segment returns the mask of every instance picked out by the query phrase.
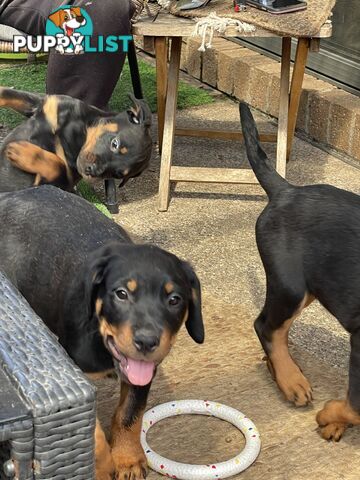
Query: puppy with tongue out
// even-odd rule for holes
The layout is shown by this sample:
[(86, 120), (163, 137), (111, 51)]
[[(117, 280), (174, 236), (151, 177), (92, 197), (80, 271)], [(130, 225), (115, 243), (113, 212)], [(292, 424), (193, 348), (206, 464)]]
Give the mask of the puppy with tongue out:
[[(192, 338), (198, 343), (203, 343), (204, 331), (201, 312), (201, 297), (199, 280), (190, 265), (171, 254), (153, 246), (137, 245), (123, 245), (120, 249), (114, 246), (106, 247), (98, 257), (91, 269), (91, 295), (100, 334), (101, 344), (96, 346), (97, 356), (107, 358), (102, 361), (102, 370), (115, 366), (121, 380), (121, 397), (119, 406), (114, 415), (111, 432), (111, 452), (118, 479), (130, 478), (134, 480), (146, 477), (147, 469), (146, 459), (140, 444), (140, 428), (149, 390), (158, 366), (170, 351), (180, 327), (184, 324)], [(97, 480), (108, 480), (107, 475), (103, 476), (98, 473)], [(91, 365), (82, 365), (85, 371), (91, 370)]]
[(116, 368), (121, 380), (120, 402), (113, 418), (109, 445), (99, 422), (96, 423), (95, 440), (96, 480), (112, 480), (114, 473), (117, 480), (139, 480), (147, 475), (146, 459), (140, 444), (140, 428), (149, 390), (157, 368), (169, 352), (180, 328), (184, 323), (192, 339), (201, 344), (205, 338), (201, 312), (201, 298), (199, 281), (191, 266), (174, 255), (154, 246), (133, 244), (125, 231), (82, 198), (49, 185), (0, 194), (0, 268), (14, 284), (36, 312), (59, 339), (68, 354), (86, 375), (100, 378)]

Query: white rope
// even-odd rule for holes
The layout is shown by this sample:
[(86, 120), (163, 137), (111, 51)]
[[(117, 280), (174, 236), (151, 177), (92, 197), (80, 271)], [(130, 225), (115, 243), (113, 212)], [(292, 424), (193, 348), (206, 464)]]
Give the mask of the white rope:
[(157, 3), (164, 9), (168, 9), (170, 7), (171, 1), (172, 0), (157, 0)]
[[(202, 36), (202, 41), (201, 45), (197, 51), (204, 51), (208, 48), (212, 48), (212, 43), (213, 37), (215, 32), (219, 34), (225, 34), (227, 27), (234, 26), (239, 33), (248, 32), (253, 32), (257, 29), (254, 26), (242, 21), (230, 18), (217, 16), (216, 12), (211, 12), (208, 16), (201, 19), (197, 18), (195, 28), (191, 36)], [(159, 2), (165, 0), (157, 0)], [(206, 40), (208, 35), (208, 42)]]

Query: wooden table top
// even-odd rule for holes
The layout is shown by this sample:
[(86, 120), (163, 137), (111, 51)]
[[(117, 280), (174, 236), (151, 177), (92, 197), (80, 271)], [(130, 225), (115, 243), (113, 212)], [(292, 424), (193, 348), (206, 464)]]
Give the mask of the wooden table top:
[[(160, 10), (158, 6), (150, 5), (151, 17), (146, 14), (146, 10), (137, 22), (133, 24), (132, 33), (136, 35), (155, 37), (187, 37), (192, 36), (196, 22), (192, 19), (179, 17), (170, 14)], [(257, 27), (254, 32), (239, 32), (235, 27), (229, 26), (223, 34), (214, 33), (215, 36), (232, 37), (278, 37), (279, 35), (267, 30)], [(313, 38), (323, 38), (330, 37), (332, 33), (332, 25), (329, 19), (322, 27), (320, 31)]]

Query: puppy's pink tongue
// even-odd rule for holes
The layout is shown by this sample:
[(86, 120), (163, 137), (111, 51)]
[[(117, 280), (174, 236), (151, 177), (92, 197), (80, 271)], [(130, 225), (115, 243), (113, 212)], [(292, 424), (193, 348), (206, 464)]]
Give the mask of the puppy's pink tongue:
[(152, 379), (154, 374), (155, 366), (154, 362), (147, 362), (138, 360), (134, 360), (130, 358), (127, 358), (127, 364), (126, 373), (129, 380), (131, 384), (141, 386), (147, 385)]

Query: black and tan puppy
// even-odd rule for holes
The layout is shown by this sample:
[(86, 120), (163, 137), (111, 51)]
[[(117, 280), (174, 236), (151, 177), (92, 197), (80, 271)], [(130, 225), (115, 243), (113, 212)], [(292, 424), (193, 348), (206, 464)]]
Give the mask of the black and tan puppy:
[(151, 113), (145, 101), (132, 98), (134, 106), (127, 111), (119, 113), (105, 112), (69, 96), (53, 95), (44, 95), (19, 91), (7, 88), (0, 88), (0, 106), (10, 108), (29, 118), (18, 126), (5, 138), (0, 154), (0, 191), (11, 191), (42, 184), (51, 184), (70, 191), (81, 177), (86, 178), (92, 177), (121, 179), (121, 185), (125, 184), (128, 179), (139, 175), (148, 165), (151, 157), (152, 143), (150, 132), (151, 120)]
[(256, 227), (257, 243), (266, 274), (267, 286), (265, 305), (255, 323), (255, 329), (268, 358), (268, 365), (280, 389), (288, 400), (301, 407), (312, 400), (311, 386), (288, 351), (288, 332), (294, 320), (315, 298), (332, 314), (351, 335), (351, 347), (348, 394), (346, 400), (330, 400), (316, 416), (323, 438), (339, 440), (349, 424), (360, 425), (360, 196), (328, 185), (295, 186), (290, 184), (275, 171), (261, 147), (255, 123), (247, 104), (240, 104), (241, 121), (248, 158), (256, 176), (269, 197), (269, 203), (258, 219)]
[(116, 368), (121, 377), (121, 399), (113, 418), (110, 448), (98, 421), (96, 431), (96, 462), (97, 480), (110, 480), (113, 470), (118, 480), (146, 478), (146, 460), (140, 444), (140, 428), (150, 386), (158, 366), (170, 351), (180, 328), (184, 323), (192, 339), (201, 344), (204, 339), (199, 281), (191, 266), (174, 255), (152, 245), (137, 245), (132, 243), (125, 231), (81, 198), (51, 186), (42, 186), (19, 191), (0, 194), (0, 268), (20, 291), (35, 311), (55, 334), (70, 356), (83, 371), (98, 378)]

